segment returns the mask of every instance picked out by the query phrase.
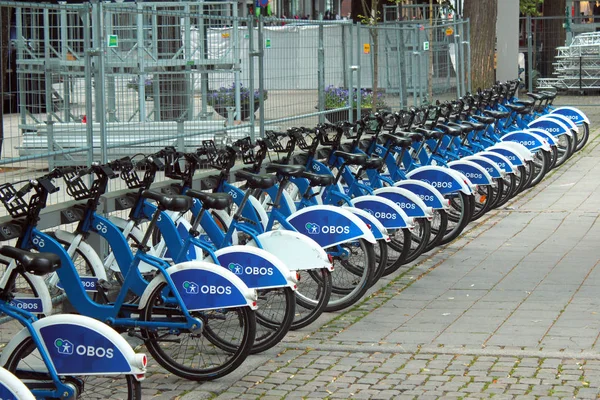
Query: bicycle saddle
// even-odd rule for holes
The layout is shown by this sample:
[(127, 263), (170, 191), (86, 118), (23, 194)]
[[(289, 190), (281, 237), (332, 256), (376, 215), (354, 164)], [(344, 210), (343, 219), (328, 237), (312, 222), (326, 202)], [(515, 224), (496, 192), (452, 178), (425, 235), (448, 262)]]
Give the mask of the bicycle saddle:
[(484, 124), (491, 124), (495, 122), (495, 118), (494, 118), (490, 116), (477, 115), (473, 115), (472, 118)]
[(412, 143), (412, 139), (404, 137), (397, 136), (389, 133), (381, 133), (380, 136), (387, 144), (388, 140), (390, 144), (392, 146), (402, 147), (400, 148), (406, 148), (410, 147)]
[(273, 173), (273, 172), (284, 176), (300, 177), (305, 170), (305, 167), (302, 165), (288, 165), (282, 164), (272, 163), (266, 166), (266, 172)]
[(367, 161), (367, 155), (363, 154), (350, 153), (341, 151), (335, 151), (334, 154), (335, 156), (343, 158), (344, 162), (348, 165), (364, 166)]
[(413, 132), (402, 131), (398, 131), (397, 133), (402, 136), (407, 137), (405, 138), (410, 138), (412, 142), (420, 142), (423, 140), (423, 136), (421, 133)]
[[(546, 96), (544, 92), (540, 93), (535, 93), (529, 92), (525, 94), (530, 97), (535, 101), (542, 100), (546, 99)], [(521, 101), (520, 99), (519, 101)]]
[(510, 109), (515, 112), (520, 113), (524, 113), (527, 108), (527, 106), (526, 105), (510, 104), (505, 104), (505, 107)]
[(363, 167), (365, 169), (379, 169), (383, 166), (384, 162), (384, 159), (380, 157), (370, 157), (366, 162)]
[(151, 190), (144, 190), (141, 194), (142, 197), (156, 201), (159, 204), (159, 208), (166, 210), (178, 212), (184, 212), (190, 209), (193, 205), (193, 201), (190, 197), (183, 195), (177, 195), (165, 194), (161, 193)]
[(459, 127), (454, 126), (450, 126), (442, 124), (437, 124), (436, 127), (442, 130), (445, 134), (457, 137), (461, 135), (462, 131)]
[(427, 139), (439, 139), (443, 136), (443, 132), (438, 131), (434, 130), (430, 130), (425, 128), (419, 127), (413, 129), (415, 130), (415, 131), (421, 134)]
[(55, 271), (60, 267), (61, 263), (58, 255), (50, 253), (32, 253), (28, 251), (9, 246), (2, 246), (0, 249), (0, 254), (13, 259), (22, 266), (25, 271), (37, 275), (45, 275)]
[(202, 202), (203, 208), (208, 209), (223, 210), (228, 208), (233, 202), (231, 196), (227, 193), (214, 193), (204, 192), (197, 190), (191, 189), (186, 192), (186, 195), (199, 200)]
[(462, 121), (461, 124), (468, 125), (472, 126), (474, 131), (479, 131), (485, 129), (486, 125), (486, 124), (480, 122), (472, 121)]
[(471, 125), (470, 124), (461, 122), (462, 123), (453, 122), (449, 122), (448, 124), (449, 126), (457, 128), (461, 130), (461, 132), (467, 134), (473, 131), (474, 129), (475, 128)]
[(508, 117), (510, 114), (510, 112), (499, 111), (493, 110), (484, 110), (484, 114), (488, 116), (492, 117), (495, 119), (502, 119)]
[(525, 105), (523, 106), (529, 107), (533, 106), (535, 102), (535, 100), (527, 99), (516, 99), (514, 104), (521, 105)]
[(275, 185), (277, 180), (275, 176), (271, 175), (255, 174), (248, 171), (243, 170), (239, 170), (235, 172), (235, 177), (241, 180), (246, 180), (248, 187), (252, 189), (267, 189)]
[(306, 171), (302, 173), (302, 177), (308, 179), (310, 187), (321, 186), (328, 186), (333, 184), (335, 178), (331, 175), (317, 174), (310, 172)]

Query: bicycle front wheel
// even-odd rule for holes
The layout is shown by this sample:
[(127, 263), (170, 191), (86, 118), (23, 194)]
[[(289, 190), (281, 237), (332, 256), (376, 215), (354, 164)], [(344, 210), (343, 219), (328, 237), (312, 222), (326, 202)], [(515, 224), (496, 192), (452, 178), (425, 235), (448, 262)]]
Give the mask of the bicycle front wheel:
[[(192, 316), (201, 319), (203, 323), (202, 329), (198, 331), (174, 330), (168, 327), (152, 329), (141, 329), (147, 349), (157, 362), (167, 370), (180, 377), (191, 380), (200, 381), (214, 380), (228, 374), (236, 369), (247, 357), (254, 343), (256, 327), (255, 312), (248, 307), (239, 307), (230, 309), (217, 309), (191, 312)], [(158, 284), (151, 293), (147, 304), (140, 315), (141, 321), (164, 322), (184, 322), (184, 317), (179, 306), (165, 305), (163, 295), (168, 292), (166, 283)]]
[[(122, 375), (97, 375), (75, 376), (60, 376), (61, 381), (72, 383), (78, 390), (77, 399), (93, 399), (142, 400), (141, 384), (131, 375), (120, 374)], [(11, 372), (35, 393), (35, 389), (53, 389), (52, 380), (37, 348), (31, 336), (27, 336), (15, 349), (8, 359), (4, 367)]]

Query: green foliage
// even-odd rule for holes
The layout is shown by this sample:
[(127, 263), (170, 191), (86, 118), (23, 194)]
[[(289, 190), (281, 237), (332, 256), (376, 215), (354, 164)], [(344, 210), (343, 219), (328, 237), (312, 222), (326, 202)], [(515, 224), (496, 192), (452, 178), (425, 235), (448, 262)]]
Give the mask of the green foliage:
[(525, 15), (538, 16), (542, 14), (539, 11), (539, 6), (545, 1), (543, 0), (520, 0), (520, 12)]

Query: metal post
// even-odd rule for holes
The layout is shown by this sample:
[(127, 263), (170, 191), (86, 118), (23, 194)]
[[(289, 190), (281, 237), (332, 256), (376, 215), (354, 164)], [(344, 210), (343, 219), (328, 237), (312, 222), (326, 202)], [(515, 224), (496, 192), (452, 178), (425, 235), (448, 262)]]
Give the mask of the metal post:
[[(346, 87), (349, 88), (351, 94), (353, 86), (353, 78), (354, 72), (358, 70), (358, 66), (354, 65), (354, 49), (355, 51), (354, 42), (354, 25), (345, 25), (344, 28), (348, 27), (350, 31), (348, 36), (349, 38), (348, 43), (348, 50), (349, 62), (345, 65), (348, 70), (347, 75), (348, 79), (346, 83)], [(354, 120), (354, 113), (350, 111), (348, 121), (352, 123)], [(346, 43), (344, 40), (344, 46)]]
[[(249, 90), (252, 95), (254, 92), (254, 58), (258, 55), (255, 49), (254, 36), (254, 16), (249, 16), (247, 23), (248, 34), (249, 62), (248, 68), (249, 80)], [(250, 136), (253, 143), (255, 142), (255, 118), (254, 113), (250, 113)]]
[(419, 60), (419, 42), (418, 44), (419, 29), (416, 25), (413, 30), (413, 48), (411, 60), (412, 66), (412, 72), (413, 80), (412, 84), (413, 94), (413, 105), (417, 106), (418, 102), (417, 97), (417, 84), (420, 88), (420, 76), (418, 76), (419, 70), (418, 66)]
[[(68, 42), (67, 25), (67, 10), (64, 8), (60, 8), (60, 23), (61, 57), (62, 61), (66, 61), (68, 58), (68, 50), (67, 46)], [(70, 122), (70, 112), (71, 96), (72, 80), (72, 76), (67, 76), (63, 81), (63, 88), (64, 110), (63, 117), (65, 122)]]
[(350, 65), (347, 61), (347, 57), (346, 50), (347, 52), (346, 41), (346, 25), (342, 25), (341, 28), (341, 35), (342, 57), (342, 65), (345, 67), (342, 69), (343, 77), (343, 83), (344, 87), (348, 87), (348, 73), (347, 69), (348, 65)]
[[(361, 32), (362, 28), (360, 23), (356, 25), (357, 39), (357, 44), (356, 48), (357, 54), (357, 59), (356, 63), (357, 67), (357, 72), (356, 87), (358, 88), (356, 101), (357, 105), (357, 110), (361, 110), (361, 98), (360, 94), (362, 69), (361, 68)], [(349, 112), (352, 116), (354, 114), (351, 106)], [(353, 88), (350, 88), (350, 93), (353, 93)], [(359, 117), (359, 113), (357, 111), (357, 117)], [(352, 106), (352, 104), (349, 105)]]
[[(107, 105), (108, 121), (113, 122), (117, 121), (116, 114), (116, 92), (115, 77), (112, 73), (105, 77), (107, 82), (106, 89), (106, 99)], [(112, 13), (108, 14), (109, 11), (107, 11), (107, 18), (104, 19), (105, 24), (105, 28), (106, 38), (108, 35), (113, 33)]]
[(534, 53), (533, 44), (532, 22), (532, 18), (529, 14), (526, 19), (526, 23), (527, 25), (526, 29), (527, 41), (527, 65), (528, 87), (528, 91), (531, 92), (533, 91), (533, 73), (534, 69), (533, 62), (533, 51)]
[[(264, 129), (265, 125), (264, 116), (264, 45), (265, 47), (264, 38), (264, 23), (263, 16), (261, 13), (259, 16), (259, 27), (258, 36), (259, 48), (258, 53), (259, 93), (259, 116), (260, 120), (259, 127), (259, 137), (264, 139)], [(251, 107), (251, 115), (253, 110)]]
[(53, 71), (50, 67), (50, 34), (49, 11), (46, 7), (43, 11), (44, 29), (44, 56), (46, 61), (44, 63), (44, 73), (42, 76), (44, 80), (45, 85), (44, 89), (45, 93), (46, 113), (50, 114), (53, 113), (52, 90)]
[[(321, 20), (318, 26), (318, 46), (317, 50), (318, 72), (317, 76), (318, 80), (317, 82), (318, 90), (318, 110), (321, 112), (325, 110), (325, 95), (324, 91), (325, 83), (325, 67), (324, 44), (324, 28), (323, 23)], [(323, 123), (325, 118), (322, 113), (319, 117), (319, 123)]]
[[(93, 123), (92, 115), (93, 111), (92, 106), (93, 102), (92, 97), (92, 64), (91, 59), (94, 53), (92, 43), (90, 13), (82, 13), (83, 24), (84, 44), (84, 69), (85, 93), (85, 114), (91, 116), (87, 119), (86, 126), (86, 140), (88, 148), (87, 161), (87, 165), (90, 166), (93, 161)], [(91, 7), (88, 2), (88, 12)]]
[(137, 4), (137, 47), (138, 69), (139, 67), (138, 76), (138, 96), (139, 118), (140, 123), (146, 121), (146, 106), (145, 101), (146, 97), (145, 90), (145, 83), (146, 79), (144, 57), (144, 49), (143, 12), (143, 3), (139, 2)]
[[(97, 67), (97, 73), (95, 76), (95, 84), (96, 114), (94, 119), (99, 125), (101, 160), (102, 164), (108, 162), (107, 151), (107, 130), (105, 114), (105, 87), (104, 83), (105, 71), (105, 67), (104, 63), (105, 59), (105, 52), (106, 45), (103, 41), (102, 28), (104, 26), (103, 19), (103, 3), (98, 2), (92, 6), (96, 11), (94, 17), (94, 34), (96, 39), (97, 57), (96, 63)], [(90, 119), (88, 115), (88, 121)]]
[[(240, 69), (239, 65), (235, 65), (234, 68), (235, 96), (235, 100), (237, 120), (241, 121), (241, 100), (240, 83), (241, 85), (240, 76)], [(240, 58), (239, 41), (238, 22), (237, 7), (233, 7), (233, 18), (234, 16), (233, 25), (233, 47), (234, 59), (238, 63)], [(253, 92), (251, 92), (249, 102), (250, 100), (250, 111), (253, 115), (254, 108), (253, 110), (254, 104)]]
[[(461, 63), (460, 40), (460, 35), (456, 35), (454, 36), (455, 40), (455, 48), (456, 66), (457, 88), (457, 97), (461, 97), (461, 83), (462, 85), (461, 78), (461, 69), (462, 61)], [(457, 24), (457, 28), (458, 30), (458, 26)]]
[(467, 62), (467, 75), (466, 77), (467, 89), (469, 93), (472, 93), (471, 69), (471, 54), (470, 39), (471, 41), (470, 34), (470, 22), (467, 18), (467, 20), (463, 22), (466, 29), (466, 39), (465, 43), (467, 51), (466, 64)]
[(191, 57), (192, 50), (191, 49), (191, 40), (190, 5), (186, 4), (184, 7), (185, 18), (184, 16), (184, 48), (186, 61), (185, 66), (185, 72), (187, 84), (185, 85), (187, 100), (187, 120), (194, 120), (194, 88), (192, 80), (192, 70), (191, 65), (193, 64), (193, 60)]

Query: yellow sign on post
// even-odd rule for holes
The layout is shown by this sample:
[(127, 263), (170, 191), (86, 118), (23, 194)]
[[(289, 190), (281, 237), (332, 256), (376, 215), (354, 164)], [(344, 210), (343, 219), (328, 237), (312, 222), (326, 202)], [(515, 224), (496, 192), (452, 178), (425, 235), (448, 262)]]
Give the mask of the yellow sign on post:
[(365, 54), (370, 54), (371, 51), (371, 47), (369, 43), (365, 43), (363, 46), (364, 55)]
[(446, 36), (451, 36), (454, 32), (454, 30), (450, 27), (448, 27), (445, 31)]

